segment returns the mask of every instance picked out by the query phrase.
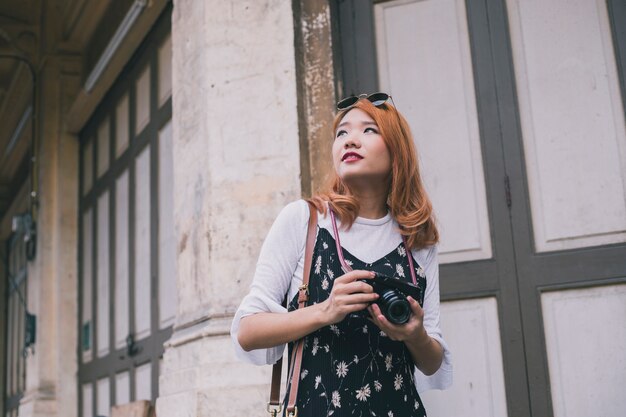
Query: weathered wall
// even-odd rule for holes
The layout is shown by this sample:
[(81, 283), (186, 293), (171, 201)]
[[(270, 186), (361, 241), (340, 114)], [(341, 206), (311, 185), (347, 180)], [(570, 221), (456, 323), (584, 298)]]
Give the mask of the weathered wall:
[(328, 0), (294, 0), (296, 64), (298, 94), (300, 144), (300, 155), (302, 175), (302, 193), (307, 196), (313, 194), (326, 184), (327, 177), (332, 171), (332, 160), (329, 155), (333, 140), (332, 123), (334, 119), (336, 98), (334, 60), (333, 62), (331, 8)]
[(178, 243), (177, 276), (179, 305), (174, 334), (166, 349), (160, 383), (160, 396), (157, 402), (157, 416), (209, 416), (223, 413), (242, 414), (257, 413), (264, 404), (269, 369), (236, 364), (228, 336), (230, 319), (250, 283), (261, 242), (276, 215), (284, 205), (300, 196), (298, 128), (294, 55), (293, 14), (290, 2), (276, 0), (248, 1), (207, 1), (175, 0), (172, 22), (173, 57), (173, 131), (175, 220)]

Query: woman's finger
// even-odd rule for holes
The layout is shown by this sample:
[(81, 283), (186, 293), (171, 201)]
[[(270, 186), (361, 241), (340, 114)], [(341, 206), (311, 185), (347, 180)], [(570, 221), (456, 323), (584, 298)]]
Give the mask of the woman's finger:
[(410, 305), (412, 311), (415, 316), (419, 317), (423, 317), (423, 310), (422, 308), (417, 301), (410, 296), (408, 296), (407, 299)]
[(375, 275), (374, 271), (358, 270), (353, 270), (335, 279), (335, 282), (345, 283), (349, 283), (361, 279), (372, 279)]
[(349, 293), (372, 293), (373, 291), (373, 287), (367, 283), (362, 281), (355, 281), (348, 284), (345, 284), (344, 287)]
[(373, 287), (365, 282), (359, 281), (352, 281), (347, 283), (345, 282), (336, 282), (334, 283), (332, 292), (336, 294), (343, 294), (366, 293), (373, 293)]
[(366, 303), (369, 305), (378, 299), (379, 295), (375, 293), (356, 293), (345, 296), (343, 300), (345, 304), (349, 304)]
[(392, 324), (386, 319), (384, 315), (377, 304), (372, 304), (370, 307), (370, 313), (380, 327), (382, 326), (386, 328), (381, 330), (383, 330), (387, 329), (387, 330), (391, 328)]

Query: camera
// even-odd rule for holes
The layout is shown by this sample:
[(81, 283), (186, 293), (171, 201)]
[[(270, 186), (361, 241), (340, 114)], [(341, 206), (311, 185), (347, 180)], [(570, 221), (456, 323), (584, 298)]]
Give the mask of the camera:
[(373, 279), (362, 280), (373, 287), (374, 291), (380, 296), (376, 302), (385, 318), (390, 322), (394, 324), (403, 324), (409, 321), (411, 313), (411, 308), (406, 296), (410, 296), (416, 300), (420, 300), (420, 288), (403, 281), (377, 273)]

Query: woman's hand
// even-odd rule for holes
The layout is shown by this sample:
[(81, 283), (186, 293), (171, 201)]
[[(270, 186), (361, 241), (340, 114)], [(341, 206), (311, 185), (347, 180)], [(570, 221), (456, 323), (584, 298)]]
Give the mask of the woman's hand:
[(423, 325), (424, 312), (418, 302), (409, 296), (407, 297), (412, 313), (407, 323), (397, 325), (389, 322), (380, 309), (378, 305), (373, 304), (368, 307), (371, 316), (371, 320), (392, 340), (397, 341), (410, 342), (419, 346), (428, 343), (429, 337)]
[(412, 315), (407, 323), (399, 325), (392, 324), (383, 315), (378, 305), (373, 304), (367, 309), (370, 313), (372, 322), (376, 324), (389, 338), (395, 341), (401, 341), (405, 343), (417, 367), (426, 375), (431, 375), (437, 371), (441, 365), (443, 357), (443, 350), (440, 344), (428, 335), (423, 325), (424, 312), (417, 301), (409, 296), (407, 299), (410, 305), (412, 311)]
[(342, 321), (348, 314), (365, 309), (378, 298), (378, 294), (374, 293), (372, 286), (359, 280), (373, 278), (375, 274), (371, 271), (359, 270), (353, 270), (335, 279), (333, 285), (330, 295), (321, 305), (322, 310), (325, 315), (327, 324), (333, 324)]

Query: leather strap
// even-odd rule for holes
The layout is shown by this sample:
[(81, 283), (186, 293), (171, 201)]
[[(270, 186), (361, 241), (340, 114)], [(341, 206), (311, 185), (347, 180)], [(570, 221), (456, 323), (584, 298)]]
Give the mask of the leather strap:
[(272, 370), (272, 374), (270, 395), (269, 406), (280, 407), (280, 385), (282, 368), (282, 364), (283, 358), (281, 357), (273, 366)]
[[(317, 217), (317, 209), (310, 203), (308, 203), (310, 213), (307, 232), (307, 238), (306, 242), (302, 284), (299, 288), (298, 297), (298, 308), (304, 308), (309, 298), (309, 291), (308, 286), (312, 264), (313, 251), (316, 239)], [(287, 416), (297, 416), (296, 403), (303, 349), (304, 339), (299, 339), (295, 344), (292, 354), (290, 365), (290, 374), (289, 378), (291, 385), (289, 399), (287, 405)], [(272, 377), (270, 395), (270, 400), (268, 406), (268, 411), (275, 416), (280, 412), (280, 385), (282, 369), (282, 358), (277, 361), (272, 370)], [(284, 303), (286, 308), (288, 305), (288, 298), (286, 295)], [(278, 409), (271, 410), (270, 407), (277, 407)]]

